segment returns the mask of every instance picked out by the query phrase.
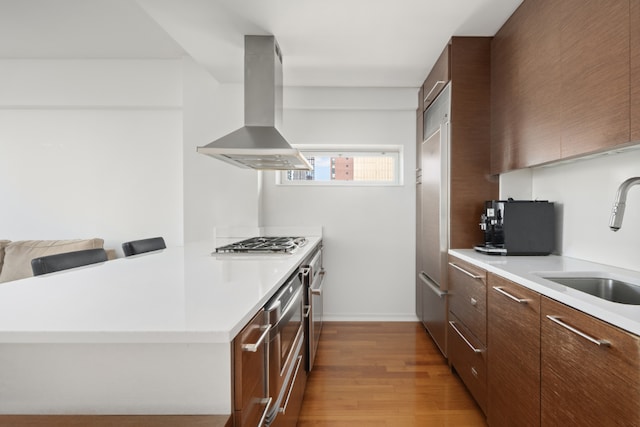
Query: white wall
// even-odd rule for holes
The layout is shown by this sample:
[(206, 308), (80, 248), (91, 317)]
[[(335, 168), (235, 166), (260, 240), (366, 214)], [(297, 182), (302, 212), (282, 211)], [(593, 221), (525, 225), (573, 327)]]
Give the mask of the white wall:
[(293, 144), (404, 144), (404, 185), (393, 187), (329, 187), (275, 186), (275, 172), (264, 172), (263, 181), (262, 222), (266, 225), (322, 225), (325, 250), (324, 264), (328, 272), (325, 280), (324, 315), (331, 320), (415, 320), (415, 279), (415, 189), (414, 184), (415, 146), (415, 89), (289, 88), (285, 90), (284, 102), (283, 133)]
[(103, 237), (107, 248), (119, 248), (122, 241), (158, 235), (164, 236), (168, 244), (182, 243), (182, 80), (180, 60), (0, 60), (0, 195), (2, 202), (0, 213), (0, 237), (15, 240)]
[(528, 198), (547, 199), (556, 203), (557, 220), (559, 233), (556, 252), (563, 255), (635, 270), (640, 269), (640, 187), (632, 187), (628, 193), (627, 206), (622, 228), (617, 232), (610, 231), (608, 226), (613, 202), (619, 185), (627, 178), (640, 175), (640, 149), (621, 153), (604, 155), (588, 159), (579, 160), (569, 163), (512, 172), (501, 176), (501, 197)]
[(242, 169), (197, 153), (196, 148), (204, 145), (242, 126), (244, 121), (244, 97), (243, 86), (239, 84), (220, 84), (191, 59), (185, 58), (183, 62), (184, 88), (184, 144), (183, 148), (184, 170), (184, 225), (185, 241), (195, 241), (212, 238), (215, 226), (257, 226), (259, 215), (259, 185), (258, 172), (251, 169)]

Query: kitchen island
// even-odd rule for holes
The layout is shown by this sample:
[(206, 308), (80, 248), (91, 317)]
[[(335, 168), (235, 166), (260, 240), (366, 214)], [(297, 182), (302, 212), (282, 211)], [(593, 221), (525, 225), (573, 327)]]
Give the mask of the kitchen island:
[(236, 335), (278, 289), (320, 242), (319, 236), (307, 236), (307, 244), (293, 254), (227, 254), (211, 255), (218, 242), (201, 242), (71, 270), (7, 283), (0, 286), (0, 414), (231, 414), (231, 343)]

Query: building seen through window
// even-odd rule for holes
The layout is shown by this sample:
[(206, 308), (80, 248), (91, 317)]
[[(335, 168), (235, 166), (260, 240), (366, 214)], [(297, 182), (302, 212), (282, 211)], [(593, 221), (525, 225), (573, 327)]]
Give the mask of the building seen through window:
[(398, 182), (398, 152), (389, 153), (383, 152), (378, 153), (368, 152), (343, 154), (339, 153), (308, 153), (302, 152), (315, 169), (308, 171), (286, 171), (286, 181), (291, 183), (303, 181), (310, 182), (322, 182), (329, 183), (333, 182), (374, 183), (393, 184)]

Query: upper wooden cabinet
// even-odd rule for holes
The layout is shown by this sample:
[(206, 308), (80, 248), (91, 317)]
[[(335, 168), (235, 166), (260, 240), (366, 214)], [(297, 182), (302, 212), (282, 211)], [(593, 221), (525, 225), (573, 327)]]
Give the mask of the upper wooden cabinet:
[(423, 110), (426, 110), (450, 80), (450, 54), (449, 45), (447, 45), (434, 65), (431, 71), (427, 77), (422, 87)]
[[(629, 135), (635, 118), (636, 140), (640, 138), (640, 92), (630, 75), (630, 66), (635, 67), (631, 72), (640, 77), (640, 42), (639, 37), (640, 7), (627, 0), (569, 0), (560, 2), (552, 0), (525, 0), (496, 35), (492, 43), (492, 92), (491, 96), (492, 156), (492, 173), (498, 173), (610, 149), (626, 144), (635, 139)], [(630, 92), (636, 92), (636, 100), (631, 100), (631, 120), (630, 124)], [(630, 24), (630, 6), (635, 24)]]
[(630, 79), (631, 83), (630, 116), (630, 125), (631, 141), (640, 141), (640, 2), (632, 0), (630, 8), (630, 70), (631, 74)]
[(482, 237), (478, 222), (486, 200), (495, 199), (498, 195), (498, 182), (490, 177), (490, 51), (491, 37), (453, 37), (449, 46), (451, 86), (450, 161), (450, 191), (449, 208), (450, 224), (449, 248), (464, 248), (473, 247)]
[(605, 1), (593, 0), (565, 0), (556, 4), (561, 5), (563, 21), (561, 30), (562, 110), (562, 129), (561, 158), (571, 157), (587, 153), (605, 150), (626, 143), (630, 140), (629, 129), (629, 93), (630, 89), (629, 72), (630, 56), (629, 43), (630, 39), (629, 26), (629, 0), (609, 0)]

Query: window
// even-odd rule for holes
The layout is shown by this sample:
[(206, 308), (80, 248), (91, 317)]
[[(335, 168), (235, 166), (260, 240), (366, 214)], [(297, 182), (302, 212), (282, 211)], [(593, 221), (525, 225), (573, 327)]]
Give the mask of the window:
[(402, 185), (402, 170), (401, 166), (402, 152), (402, 146), (388, 146), (328, 145), (324, 146), (296, 146), (315, 168), (310, 171), (282, 171), (277, 174), (277, 184), (285, 185)]

